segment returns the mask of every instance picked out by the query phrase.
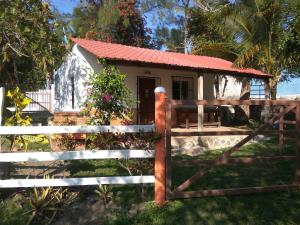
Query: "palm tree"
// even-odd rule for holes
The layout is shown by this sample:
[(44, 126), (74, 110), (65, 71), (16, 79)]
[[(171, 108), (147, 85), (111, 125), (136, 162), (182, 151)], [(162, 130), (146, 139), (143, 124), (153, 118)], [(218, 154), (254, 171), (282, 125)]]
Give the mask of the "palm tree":
[[(297, 65), (299, 69), (299, 52), (295, 51), (296, 46), (300, 48), (300, 42), (294, 42), (295, 37), (291, 33), (293, 29), (299, 38), (300, 32), (296, 33), (299, 27), (299, 11), (300, 5), (299, 1), (295, 0), (237, 0), (231, 4), (227, 4), (218, 11), (211, 13), (206, 13), (202, 12), (191, 20), (191, 34), (193, 35), (197, 29), (200, 30), (200, 34), (196, 32), (194, 39), (194, 51), (198, 53), (221, 57), (233, 61), (237, 67), (250, 67), (262, 70), (274, 76), (269, 85), (272, 98), (276, 99), (276, 88), (277, 84), (280, 80), (288, 78), (291, 73), (297, 76)], [(242, 79), (243, 89), (241, 95), (249, 92), (250, 87), (248, 79)], [(195, 27), (195, 24), (199, 23), (203, 20), (212, 20), (208, 26), (199, 25)], [(286, 77), (287, 71), (290, 72)], [(198, 29), (199, 26), (203, 29)]]
[(276, 99), (276, 91), (277, 83), (281, 80), (284, 73), (287, 69), (293, 67), (293, 60), (286, 50), (287, 44), (287, 39), (290, 31), (289, 26), (293, 20), (288, 9), (289, 1), (279, 0), (238, 0), (231, 6), (232, 8), (226, 16), (225, 18), (227, 27), (234, 33), (235, 39), (238, 45), (237, 57), (234, 62), (238, 67), (252, 67), (263, 70), (265, 72), (273, 75), (273, 79), (270, 80), (269, 85), (271, 97), (272, 99)]

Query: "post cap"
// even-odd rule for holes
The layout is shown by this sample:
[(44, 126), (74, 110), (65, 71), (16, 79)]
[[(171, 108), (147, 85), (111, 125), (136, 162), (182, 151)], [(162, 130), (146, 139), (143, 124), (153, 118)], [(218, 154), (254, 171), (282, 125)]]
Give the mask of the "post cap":
[(166, 89), (164, 87), (160, 86), (161, 87), (156, 87), (154, 91), (154, 93), (166, 93)]

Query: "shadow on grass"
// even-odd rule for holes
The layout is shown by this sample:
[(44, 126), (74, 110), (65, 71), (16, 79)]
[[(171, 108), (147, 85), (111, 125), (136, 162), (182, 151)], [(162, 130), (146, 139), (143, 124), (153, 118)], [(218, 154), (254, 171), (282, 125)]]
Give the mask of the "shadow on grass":
[[(222, 224), (258, 224), (270, 225), (279, 224), (300, 224), (300, 191), (296, 190), (292, 190), (263, 194), (223, 197), (217, 197), (195, 198), (191, 199), (170, 201), (164, 207), (158, 207), (152, 202), (153, 198), (153, 185), (145, 185), (143, 189), (141, 185), (124, 185), (120, 186), (112, 186), (114, 197), (114, 201), (121, 207), (117, 210), (113, 211), (107, 220), (102, 222), (103, 224), (114, 225), (122, 224), (123, 225), (169, 225), (184, 224), (188, 225), (193, 224), (215, 225)], [(293, 182), (295, 171), (295, 161), (274, 161), (266, 163), (259, 162), (250, 165), (242, 164), (219, 166), (211, 170), (203, 177), (191, 186), (189, 190), (259, 186), (265, 186), (279, 184), (287, 184)], [(81, 171), (90, 172), (91, 174), (100, 173), (107, 176), (107, 172), (110, 171), (110, 175), (119, 175), (125, 172), (117, 166), (116, 161), (105, 160), (100, 162), (94, 163), (90, 160), (88, 164), (72, 164), (71, 169), (73, 176), (83, 175)], [(271, 140), (249, 145), (243, 147), (240, 152), (234, 154), (233, 156), (271, 156), (279, 154), (277, 145), (278, 141), (276, 138)], [(201, 166), (194, 166), (184, 167), (179, 166), (173, 167), (172, 176), (174, 187), (178, 185), (198, 171)], [(211, 151), (203, 155), (195, 157), (185, 156), (176, 156), (171, 160), (184, 159), (214, 159), (225, 150), (221, 150)], [(284, 154), (289, 155), (293, 155), (295, 151), (293, 142), (290, 142), (285, 145)]]
[(213, 197), (173, 201), (161, 208), (157, 207), (152, 203), (147, 203), (143, 211), (130, 217), (126, 216), (115, 218), (107, 222), (106, 224), (132, 224), (155, 225), (198, 224), (216, 225), (233, 224), (249, 224), (258, 225), (262, 224), (266, 225), (270, 224), (299, 224), (300, 219), (300, 215), (298, 210), (300, 206), (300, 192), (284, 192), (284, 193), (243, 196), (230, 197)]

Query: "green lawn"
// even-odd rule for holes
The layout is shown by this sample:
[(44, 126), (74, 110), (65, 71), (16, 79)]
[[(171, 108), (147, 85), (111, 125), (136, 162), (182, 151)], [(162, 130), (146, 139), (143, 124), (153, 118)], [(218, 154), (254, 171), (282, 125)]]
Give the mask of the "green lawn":
[[(57, 223), (67, 225), (79, 222), (84, 225), (98, 224), (117, 225), (171, 225), (182, 224), (186, 225), (195, 224), (213, 225), (218, 224), (256, 224), (277, 225), (300, 224), (300, 191), (292, 190), (263, 194), (256, 194), (239, 196), (209, 197), (169, 201), (164, 207), (157, 207), (153, 202), (153, 185), (112, 185), (113, 203), (103, 208), (97, 208), (96, 204), (104, 206), (101, 202), (95, 203), (89, 201), (90, 196), (93, 196), (95, 187), (87, 187), (76, 189), (81, 192), (80, 198), (75, 204), (84, 206), (76, 211), (74, 206), (64, 212), (71, 219), (66, 219), (71, 223)], [(257, 163), (249, 165), (243, 164), (229, 165), (216, 167), (189, 188), (189, 190), (255, 186), (263, 186), (293, 182), (295, 173), (295, 162), (291, 161), (274, 162), (265, 163)], [(128, 175), (127, 171), (121, 168), (117, 160), (87, 160), (83, 161), (69, 161), (67, 168), (73, 177), (94, 176), (103, 176)], [(274, 138), (271, 140), (245, 146), (232, 156), (269, 156), (278, 155), (278, 140)], [(175, 166), (173, 170), (172, 179), (175, 186), (179, 184), (198, 170), (201, 166)], [(142, 168), (143, 174), (151, 174), (152, 161), (131, 160), (129, 164), (126, 160), (120, 163), (127, 164), (135, 175), (141, 172), (133, 168)], [(191, 159), (213, 159), (219, 156), (226, 149), (220, 149), (195, 157), (180, 155), (172, 158), (172, 160)], [(290, 138), (284, 149), (283, 155), (291, 155), (295, 154), (294, 141)], [(10, 213), (9, 218), (16, 218), (23, 212), (18, 204), (15, 204), (14, 211)], [(8, 217), (7, 207), (2, 203), (0, 209)], [(23, 224), (14, 222), (5, 224)], [(0, 212), (0, 225), (2, 220)]]
[[(142, 198), (140, 185), (126, 186), (112, 186), (114, 195), (114, 201), (118, 204), (122, 206), (120, 209), (113, 211), (104, 224), (170, 224), (259, 224), (300, 224), (300, 191), (294, 190), (284, 191), (265, 194), (257, 194), (240, 196), (196, 198), (190, 199), (169, 201), (163, 208), (156, 207), (152, 202), (153, 196), (153, 186), (149, 184)], [(280, 162), (258, 163), (249, 165), (243, 164), (220, 166), (213, 169), (188, 189), (193, 190), (236, 187), (259, 186), (263, 186), (289, 183), (293, 182), (295, 174), (295, 162), (291, 161), (284, 161)], [(116, 167), (117, 163), (113, 160), (101, 161), (92, 160), (84, 162), (84, 166), (75, 163), (71, 163), (69, 168), (74, 176), (89, 175), (96, 175), (103, 176), (104, 174), (115, 175), (126, 175), (126, 171)], [(270, 156), (279, 155), (278, 150), (278, 140), (274, 138), (271, 140), (245, 146), (232, 156)], [(173, 168), (172, 180), (175, 186), (179, 184), (198, 170), (201, 167), (189, 166), (178, 166)], [(198, 158), (203, 159), (211, 159), (215, 158), (222, 153), (225, 149), (212, 151), (197, 157), (192, 157), (184, 155), (176, 156), (171, 160), (192, 159)], [(293, 155), (295, 152), (293, 141), (289, 141), (285, 146), (283, 155)], [(127, 213), (137, 205), (146, 202), (143, 208), (132, 213)]]

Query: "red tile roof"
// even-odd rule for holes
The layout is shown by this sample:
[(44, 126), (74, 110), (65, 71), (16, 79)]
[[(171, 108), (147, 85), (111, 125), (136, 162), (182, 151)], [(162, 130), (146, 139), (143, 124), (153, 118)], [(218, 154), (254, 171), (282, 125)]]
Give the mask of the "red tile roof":
[(99, 58), (103, 58), (111, 60), (115, 60), (129, 62), (137, 62), (150, 64), (163, 65), (173, 66), (177, 67), (188, 68), (198, 70), (204, 69), (209, 70), (216, 70), (222, 72), (226, 72), (234, 74), (241, 74), (253, 76), (258, 77), (272, 77), (270, 75), (258, 70), (245, 68), (246, 69), (234, 67), (232, 62), (218, 58), (214, 57), (203, 56), (193, 55), (188, 55), (180, 53), (167, 52), (156, 50), (135, 47), (118, 44), (109, 43), (91, 40), (75, 38), (71, 40), (92, 54)]

